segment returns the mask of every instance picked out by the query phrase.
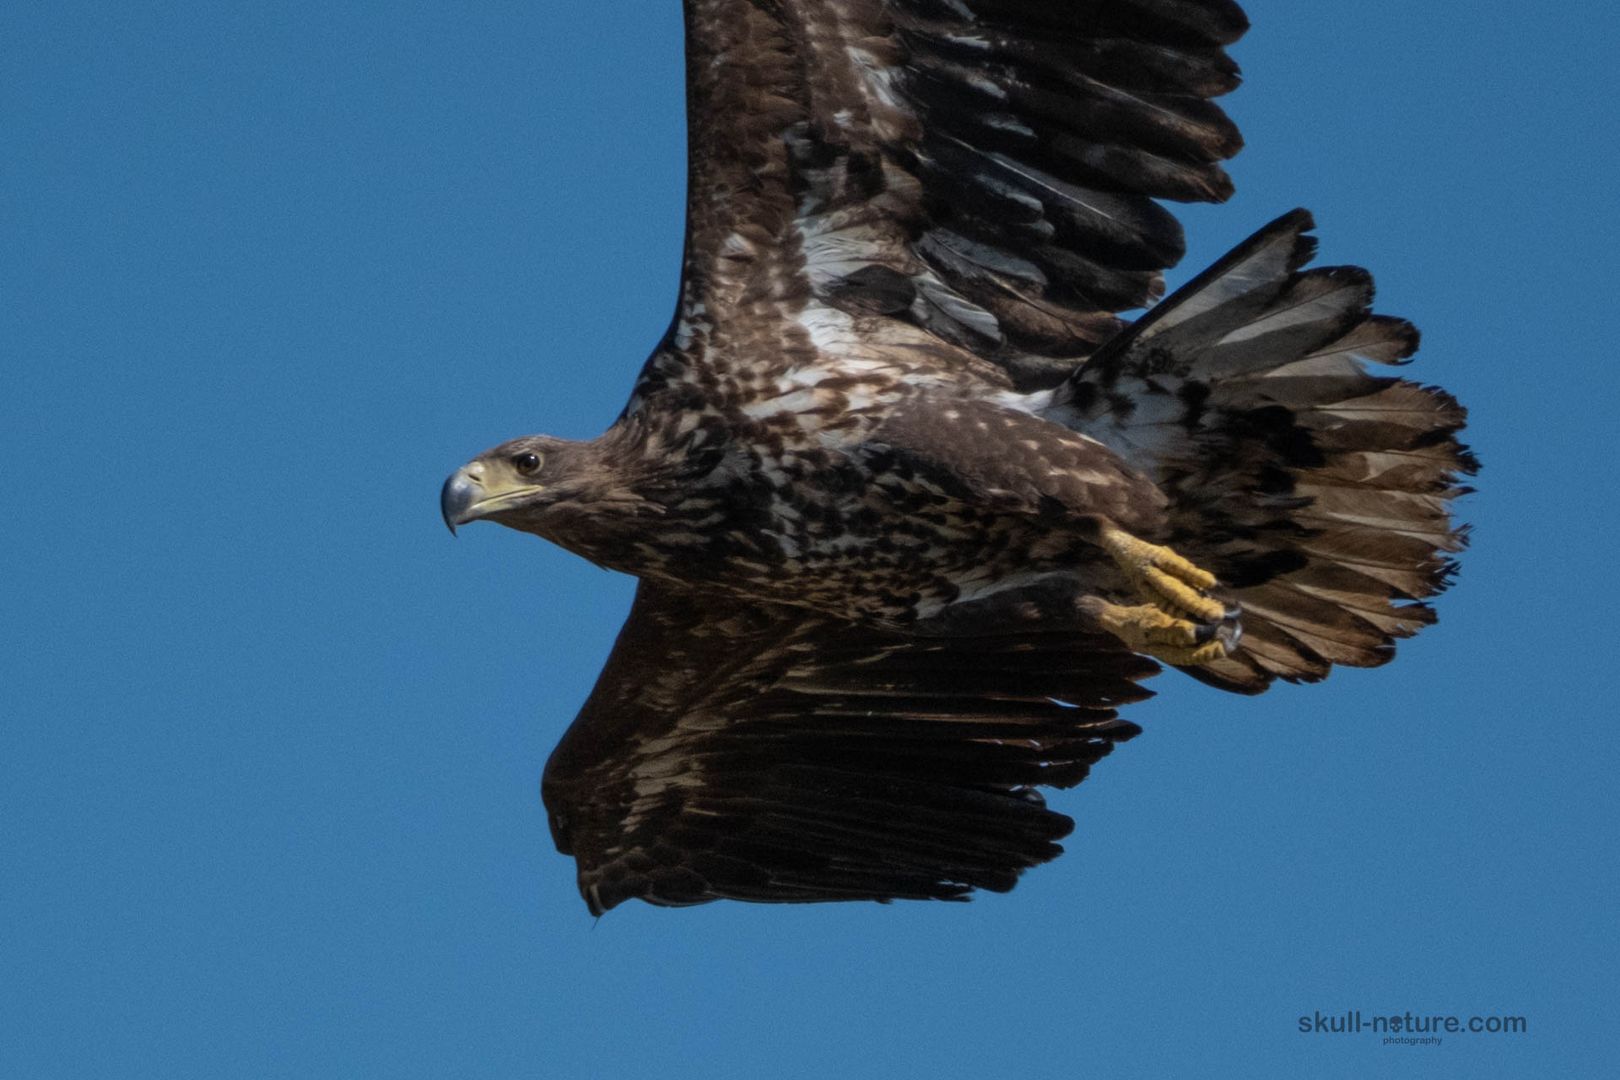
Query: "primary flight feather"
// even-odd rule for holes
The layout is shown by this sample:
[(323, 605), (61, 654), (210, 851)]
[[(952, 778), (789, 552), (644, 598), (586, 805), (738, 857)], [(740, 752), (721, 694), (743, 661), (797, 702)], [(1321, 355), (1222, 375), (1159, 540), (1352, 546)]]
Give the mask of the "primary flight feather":
[(1239, 81), (1225, 49), (1248, 25), (1239, 7), (1220, 0), (686, 0), (689, 215), (678, 315), (638, 377), (623, 415), (595, 441), (523, 437), (486, 452), (450, 476), (441, 497), (447, 524), (487, 519), (544, 537), (640, 581), (635, 604), (594, 691), (546, 767), (543, 791), (558, 849), (576, 858), (582, 896), (596, 913), (634, 897), (660, 904), (960, 897), (975, 888), (1010, 889), (1023, 869), (1054, 857), (1072, 822), (1045, 807), (1037, 788), (1073, 785), (1135, 727), (1114, 714), (1165, 661), (1211, 684), (1244, 693), (1390, 660), (1395, 641), (1427, 625), (1465, 539), (1448, 510), (1475, 462), (1456, 437), (1465, 413), (1447, 393), (1368, 369), (1406, 361), (1418, 339), (1409, 322), (1371, 313), (1372, 279), (1358, 267), (1306, 268), (1316, 246), (1304, 210), (1284, 215), (1131, 325), (1118, 313), (1153, 303), (1184, 247), (1180, 225), (1156, 200), (1222, 200), (1232, 191), (1222, 164), (1242, 142), (1214, 99)]

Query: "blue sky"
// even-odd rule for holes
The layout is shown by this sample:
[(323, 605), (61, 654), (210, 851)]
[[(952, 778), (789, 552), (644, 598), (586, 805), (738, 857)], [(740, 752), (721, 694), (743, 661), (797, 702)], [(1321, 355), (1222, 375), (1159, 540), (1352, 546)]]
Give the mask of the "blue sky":
[[(1414, 318), (1426, 332), (1414, 377), (1446, 384), (1471, 406), (1483, 490), (1465, 506), (1477, 540), (1437, 626), (1386, 668), (1242, 700), (1169, 674), (1131, 715), (1147, 732), (1054, 802), (1080, 822), (1063, 859), (972, 905), (622, 907), (594, 924), (548, 837), (536, 786), (544, 759), (590, 687), (629, 601), (631, 584), (520, 534), (480, 525), (453, 542), (436, 517), (437, 484), (471, 454), (518, 433), (592, 436), (612, 419), (672, 306), (682, 214), (678, 12), (674, 0), (611, 0), (606, 4), (9, 4), (0, 16), (0, 388), (0, 553), (0, 1076), (664, 1077), (1597, 1076), (1615, 1061), (1615, 587), (1612, 320), (1616, 257), (1610, 9), (1565, 4), (1555, 18), (1519, 5), (1249, 4), (1255, 29), (1235, 50), (1248, 82), (1227, 104), (1248, 138), (1231, 204), (1187, 211), (1191, 250), (1174, 284), (1292, 205), (1316, 211), (1326, 259), (1375, 270), (1383, 310)], [(1300, 1014), (1353, 1010), (1526, 1015), (1530, 1033), (1391, 1049), (1372, 1036), (1299, 1034)]]

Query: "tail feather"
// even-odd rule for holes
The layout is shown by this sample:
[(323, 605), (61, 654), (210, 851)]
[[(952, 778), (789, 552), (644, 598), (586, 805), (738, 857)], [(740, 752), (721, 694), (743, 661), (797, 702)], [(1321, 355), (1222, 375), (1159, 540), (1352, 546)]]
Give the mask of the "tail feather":
[(1392, 659), (1395, 642), (1436, 621), (1426, 601), (1448, 586), (1468, 532), (1451, 521), (1451, 504), (1478, 463), (1457, 438), (1467, 411), (1441, 389), (1369, 372), (1366, 365), (1402, 365), (1418, 347), (1418, 331), (1405, 320), (1370, 313), (1373, 279), (1358, 267), (1303, 268), (1315, 251), (1310, 214), (1299, 209), (1273, 222), (1096, 352), (1057, 394), (1049, 416), (1108, 444), (1156, 481), (1171, 499), (1170, 543), (1220, 576), (1244, 611), (1243, 649), (1192, 674), (1227, 689), (1258, 693), (1272, 680), (1315, 681), (1337, 664), (1370, 668)]

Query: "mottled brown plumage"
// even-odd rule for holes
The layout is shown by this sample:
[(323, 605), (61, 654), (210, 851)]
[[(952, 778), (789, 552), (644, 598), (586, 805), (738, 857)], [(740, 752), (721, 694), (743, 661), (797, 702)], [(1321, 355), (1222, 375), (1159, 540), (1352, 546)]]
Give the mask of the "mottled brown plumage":
[(1447, 510), (1474, 461), (1454, 438), (1464, 413), (1446, 394), (1363, 368), (1405, 361), (1417, 343), (1411, 324), (1370, 313), (1371, 279), (1358, 268), (1304, 269), (1315, 247), (1303, 210), (1282, 217), (1129, 327), (1118, 313), (1154, 301), (1183, 247), (1180, 225), (1154, 199), (1224, 199), (1238, 132), (1211, 99), (1237, 85), (1225, 48), (1247, 25), (1227, 0), (686, 0), (690, 162), (687, 245), (678, 314), (611, 429), (587, 444), (530, 436), (480, 455), (445, 485), (447, 522), (486, 518), (539, 535), (642, 581), (634, 609), (596, 689), (546, 769), (545, 794), (558, 847), (578, 860), (581, 889), (594, 912), (634, 897), (655, 901), (955, 898), (975, 887), (1009, 889), (1023, 869), (1054, 856), (1069, 819), (1045, 809), (1034, 787), (1071, 785), (1133, 727), (1113, 715), (1162, 658), (1224, 688), (1257, 693), (1274, 679), (1319, 680), (1333, 664), (1373, 666), (1434, 616), (1422, 601), (1445, 586), (1462, 539)]

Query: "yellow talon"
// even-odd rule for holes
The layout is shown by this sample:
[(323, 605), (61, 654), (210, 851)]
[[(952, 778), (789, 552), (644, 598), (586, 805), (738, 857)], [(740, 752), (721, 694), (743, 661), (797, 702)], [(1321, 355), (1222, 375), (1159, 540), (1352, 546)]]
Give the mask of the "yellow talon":
[(1151, 594), (1146, 598), (1156, 602), (1163, 601), (1207, 621), (1219, 619), (1224, 612), (1224, 605), (1202, 593), (1216, 585), (1217, 578), (1169, 548), (1144, 541), (1112, 525), (1105, 525), (1100, 532), (1100, 542), (1103, 547), (1138, 588)]
[(1151, 551), (1151, 566), (1172, 574), (1194, 589), (1204, 590), (1214, 587), (1217, 581), (1215, 576), (1194, 564), (1170, 548), (1148, 544), (1133, 537), (1135, 543)]
[(1152, 604), (1126, 606), (1103, 602), (1096, 605), (1093, 616), (1101, 627), (1118, 638), (1134, 651), (1145, 653), (1171, 664), (1183, 666), (1207, 663), (1225, 657), (1236, 640), (1231, 634), (1223, 634), (1219, 628), (1195, 623), (1175, 616)]
[(1241, 633), (1235, 610), (1206, 592), (1217, 584), (1217, 578), (1167, 547), (1146, 542), (1112, 525), (1103, 526), (1099, 541), (1148, 604), (1125, 606), (1102, 602), (1092, 611), (1100, 625), (1136, 651), (1147, 653), (1173, 665), (1201, 665), (1226, 656), (1235, 648)]
[(1226, 606), (1220, 601), (1203, 594), (1155, 566), (1148, 566), (1142, 572), (1138, 584), (1146, 584), (1148, 588), (1157, 593), (1162, 601), (1205, 622), (1215, 622), (1224, 617)]

